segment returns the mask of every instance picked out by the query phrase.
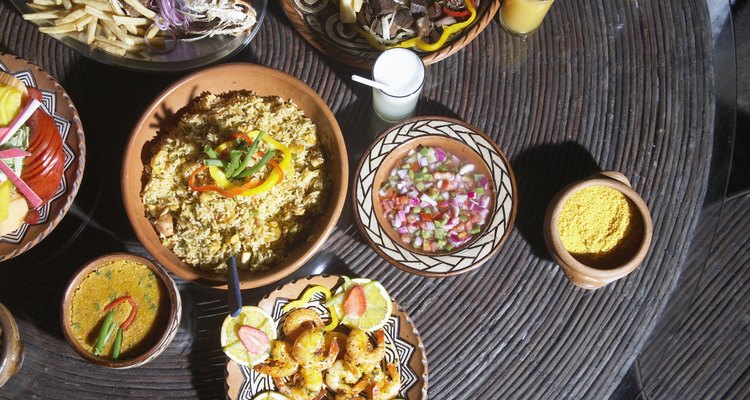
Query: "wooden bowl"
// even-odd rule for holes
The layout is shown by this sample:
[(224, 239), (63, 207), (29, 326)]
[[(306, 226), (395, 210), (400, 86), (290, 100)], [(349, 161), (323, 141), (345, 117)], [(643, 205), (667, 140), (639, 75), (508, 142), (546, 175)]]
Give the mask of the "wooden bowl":
[(0, 388), (19, 370), (22, 364), (24, 349), (19, 335), (19, 331), (15, 321), (9, 310), (0, 303)]
[[(646, 256), (652, 240), (653, 228), (650, 213), (647, 206), (641, 197), (632, 189), (629, 181), (624, 175), (613, 171), (604, 171), (570, 185), (561, 190), (551, 202), (545, 215), (544, 228), (544, 237), (546, 245), (552, 256), (568, 277), (576, 285), (585, 289), (596, 289), (616, 280), (625, 277), (638, 267)], [(563, 206), (568, 199), (577, 191), (591, 186), (606, 186), (619, 191), (623, 194), (633, 203), (641, 218), (643, 234), (637, 249), (627, 261), (614, 265), (599, 266), (595, 267), (587, 265), (577, 259), (565, 249), (559, 234), (558, 219)]]
[(309, 239), (294, 246), (284, 260), (274, 265), (267, 271), (256, 273), (241, 271), (239, 275), (242, 289), (261, 287), (284, 278), (305, 264), (321, 247), (336, 225), (344, 205), (348, 182), (348, 159), (343, 135), (333, 114), (317, 93), (301, 81), (283, 72), (254, 64), (225, 64), (195, 73), (180, 80), (164, 91), (147, 109), (133, 130), (124, 156), (122, 178), (122, 193), (126, 212), (137, 237), (155, 259), (171, 271), (184, 279), (226, 289), (227, 275), (203, 271), (184, 262), (162, 244), (157, 233), (146, 216), (140, 194), (145, 184), (144, 168), (150, 161), (152, 153), (150, 148), (164, 122), (173, 119), (174, 114), (202, 92), (206, 91), (218, 94), (228, 91), (246, 89), (262, 96), (276, 96), (292, 101), (316, 124), (323, 149), (326, 155), (331, 178), (329, 205), (324, 213), (310, 223), (318, 228), (311, 234)]
[[(334, 59), (352, 66), (365, 69), (371, 67), (381, 51), (372, 47), (366, 39), (361, 36), (349, 25), (340, 22), (337, 2), (327, 0), (282, 0), (281, 4), (284, 11), (292, 25), (308, 43), (320, 51)], [(467, 28), (452, 37), (441, 49), (430, 52), (417, 51), (426, 66), (446, 58), (462, 49), (478, 36), (487, 26), (500, 8), (501, 0), (482, 0), (477, 9), (477, 16), (474, 22)]]
[[(356, 173), (353, 197), (356, 220), (362, 234), (372, 248), (393, 265), (408, 272), (426, 276), (443, 277), (464, 273), (479, 267), (497, 253), (509, 235), (516, 215), (517, 201), (516, 184), (512, 169), (505, 156), (494, 141), (473, 126), (451, 118), (431, 116), (408, 119), (382, 133), (363, 155)], [(378, 198), (378, 190), (393, 168), (408, 152), (420, 145), (438, 146), (462, 159), (469, 160), (490, 180), (491, 196), (489, 222), (473, 241), (450, 252), (440, 253), (429, 253), (420, 251), (402, 243), (395, 231), (383, 215), (383, 211)]]
[[(180, 325), (182, 310), (181, 298), (177, 287), (174, 281), (163, 269), (147, 259), (133, 254), (125, 253), (111, 253), (92, 260), (78, 270), (70, 282), (64, 294), (61, 313), (61, 321), (63, 333), (69, 345), (85, 359), (95, 364), (114, 369), (126, 369), (144, 365), (157, 357), (167, 348), (174, 338)], [(155, 343), (143, 353), (132, 358), (114, 361), (110, 359), (95, 356), (83, 348), (78, 342), (74, 335), (71, 325), (71, 307), (73, 296), (81, 283), (89, 274), (105, 264), (119, 260), (123, 260), (135, 262), (144, 265), (155, 274), (162, 283), (168, 297), (169, 309), (166, 320), (161, 322), (159, 329), (164, 331)]]

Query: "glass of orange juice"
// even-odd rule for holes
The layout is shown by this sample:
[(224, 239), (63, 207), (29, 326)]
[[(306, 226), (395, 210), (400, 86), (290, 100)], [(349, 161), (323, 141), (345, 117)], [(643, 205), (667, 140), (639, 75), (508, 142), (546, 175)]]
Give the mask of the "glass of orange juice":
[(500, 22), (506, 30), (514, 34), (524, 36), (533, 32), (539, 27), (551, 6), (554, 0), (504, 0), (500, 13)]

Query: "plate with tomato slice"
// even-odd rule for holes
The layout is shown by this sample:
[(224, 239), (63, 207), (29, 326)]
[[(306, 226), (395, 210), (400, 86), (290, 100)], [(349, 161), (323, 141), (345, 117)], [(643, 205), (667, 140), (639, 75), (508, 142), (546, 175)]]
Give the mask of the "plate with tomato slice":
[[(309, 398), (334, 400), (339, 389), (328, 385), (334, 382), (328, 378), (338, 363), (349, 369), (349, 342), (355, 331), (364, 332), (373, 349), (382, 346), (382, 358), (377, 364), (376, 368), (399, 376), (390, 376), (389, 381), (397, 385), (390, 395), (381, 394), (376, 398), (427, 399), (428, 367), (423, 342), (413, 322), (402, 308), (392, 300), (381, 283), (370, 279), (330, 275), (316, 275), (293, 281), (279, 287), (260, 300), (256, 309), (273, 321), (271, 329), (274, 334), (261, 341), (255, 340), (250, 343), (242, 337), (241, 330), (258, 331), (263, 328), (268, 332), (267, 323), (260, 326), (236, 324), (241, 343), (237, 345), (228, 343), (223, 347), (228, 356), (226, 375), (227, 398), (235, 400), (281, 399), (300, 390), (290, 388), (300, 383), (303, 375), (301, 364), (293, 371), (287, 371), (284, 377), (267, 375), (267, 365), (272, 369), (278, 362), (272, 352), (260, 358), (256, 355), (275, 346), (280, 342), (285, 342), (292, 347), (291, 357), (301, 363), (306, 361), (298, 358), (297, 348), (300, 341), (309, 342), (303, 337), (315, 337), (302, 331), (324, 330), (326, 358), (336, 357), (332, 366), (314, 367), (322, 370), (323, 383), (316, 383), (321, 389)], [(363, 383), (362, 393), (372, 397), (373, 388), (384, 381), (371, 372), (354, 373), (358, 382)], [(293, 315), (301, 311), (318, 316), (303, 323), (292, 332), (287, 321), (291, 318), (300, 323), (300, 317)], [(372, 326), (366, 317), (373, 310), (380, 322)], [(376, 299), (387, 300), (388, 306), (384, 314), (376, 310), (384, 304)], [(244, 323), (262, 322), (261, 318), (243, 318)], [(256, 356), (240, 357), (243, 346), (246, 351)], [(262, 342), (266, 348), (262, 352), (255, 351)], [(339, 345), (332, 347), (328, 343), (335, 340)], [(222, 326), (222, 336), (227, 334)]]
[(0, 174), (0, 252), (0, 261), (4, 261), (24, 253), (42, 241), (60, 222), (71, 206), (80, 186), (85, 163), (85, 139), (80, 118), (70, 98), (60, 84), (48, 73), (30, 62), (10, 54), (0, 53)]

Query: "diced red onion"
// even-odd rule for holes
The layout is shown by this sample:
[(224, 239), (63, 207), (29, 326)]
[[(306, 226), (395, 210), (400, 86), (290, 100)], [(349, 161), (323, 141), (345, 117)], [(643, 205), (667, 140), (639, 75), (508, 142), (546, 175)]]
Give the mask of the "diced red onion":
[(435, 153), (438, 161), (440, 162), (444, 162), (446, 158), (446, 154), (441, 148), (437, 147), (436, 149), (435, 147)]
[(421, 246), (423, 242), (423, 238), (421, 236), (417, 236), (414, 240), (414, 245), (415, 247), (419, 247)]
[(483, 176), (479, 179), (479, 183), (484, 189), (488, 189), (488, 181), (486, 177), (484, 176)]

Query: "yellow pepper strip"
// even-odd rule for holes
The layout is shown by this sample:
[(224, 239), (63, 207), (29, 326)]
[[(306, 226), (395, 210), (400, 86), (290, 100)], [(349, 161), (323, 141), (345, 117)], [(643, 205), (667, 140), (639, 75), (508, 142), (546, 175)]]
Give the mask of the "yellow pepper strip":
[(296, 300), (290, 302), (285, 305), (282, 310), (284, 312), (290, 311), (295, 308), (301, 307), (306, 305), (315, 294), (322, 293), (325, 297), (324, 301), (328, 299), (332, 296), (330, 290), (326, 287), (320, 285), (316, 285), (309, 288), (305, 290), (301, 296)]
[[(264, 182), (258, 185), (241, 193), (240, 196), (253, 196), (268, 191), (274, 186), (282, 181), (285, 173), (289, 170), (291, 159), (291, 152), (286, 146), (266, 134), (260, 139), (283, 154), (283, 158), (279, 164), (279, 169), (274, 168)], [(219, 187), (229, 191), (238, 188), (226, 176), (224, 172), (219, 167), (209, 166), (209, 173)], [(221, 154), (233, 144), (233, 139), (219, 145), (214, 150), (217, 154)], [(259, 131), (255, 130), (246, 135), (253, 140), (257, 138)], [(243, 137), (241, 133), (238, 137)]]
[(330, 332), (334, 330), (339, 324), (340, 322), (337, 314), (333, 308), (334, 307), (328, 306), (327, 305), (331, 319), (330, 323), (325, 326), (325, 330), (326, 332)]
[(429, 52), (439, 50), (447, 41), (451, 36), (470, 25), (476, 18), (476, 9), (470, 0), (464, 0), (466, 7), (471, 14), (467, 20), (443, 27), (443, 31), (439, 39), (434, 43), (425, 42), (422, 38), (414, 38), (403, 41), (392, 46), (384, 46), (371, 34), (358, 27), (356, 28), (361, 35), (364, 36), (373, 47), (380, 50), (385, 50), (396, 47), (403, 48), (417, 48), (422, 51)]

